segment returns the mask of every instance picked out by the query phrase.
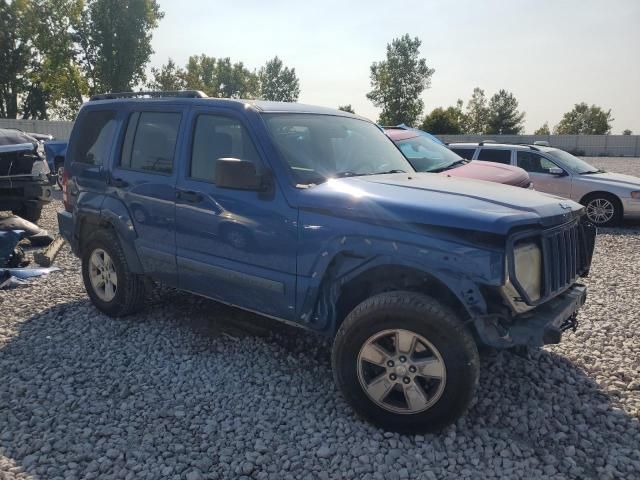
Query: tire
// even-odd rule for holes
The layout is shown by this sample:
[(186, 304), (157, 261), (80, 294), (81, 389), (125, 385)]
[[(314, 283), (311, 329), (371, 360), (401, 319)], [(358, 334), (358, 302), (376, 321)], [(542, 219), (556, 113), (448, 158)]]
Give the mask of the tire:
[(42, 210), (42, 205), (38, 204), (34, 205), (30, 204), (24, 204), (19, 208), (11, 212), (20, 217), (33, 223), (37, 223), (41, 216)]
[(620, 225), (622, 221), (623, 211), (622, 205), (619, 199), (614, 195), (602, 192), (588, 195), (580, 202), (586, 207), (587, 213), (587, 218), (595, 225), (599, 227), (611, 227)]
[(54, 163), (55, 172), (56, 176), (56, 183), (58, 186), (61, 191), (63, 188), (63, 184), (62, 186), (63, 181), (64, 167), (64, 159), (56, 159)]
[[(117, 236), (112, 230), (100, 229), (95, 232), (86, 242), (82, 250), (81, 258), (82, 262), (82, 274), (86, 291), (92, 302), (99, 310), (112, 317), (121, 317), (140, 311), (144, 305), (145, 295), (145, 282), (143, 276), (134, 274), (130, 271), (123, 251)], [(92, 279), (94, 269), (93, 254), (99, 257), (102, 256), (104, 265), (109, 265), (104, 269), (109, 271), (108, 275), (111, 283), (115, 275), (116, 283), (115, 288), (108, 292), (105, 284), (104, 290), (96, 286)], [(109, 262), (106, 262), (106, 257), (99, 253), (103, 252), (109, 257)]]
[[(383, 429), (403, 433), (421, 433), (438, 431), (454, 422), (465, 413), (474, 396), (479, 376), (479, 354), (473, 337), (453, 311), (430, 297), (418, 293), (399, 291), (380, 294), (365, 300), (349, 314), (339, 329), (333, 344), (332, 363), (335, 381), (345, 399), (360, 416)], [(381, 357), (383, 366), (375, 365), (363, 359), (369, 351), (380, 352), (370, 348), (372, 338), (376, 347), (386, 346), (382, 352), (394, 352), (393, 367), (388, 363), (389, 357)], [(417, 345), (403, 362), (393, 342), (397, 334), (406, 340), (413, 333)], [(387, 384), (381, 389), (388, 392), (383, 401), (377, 402), (366, 392), (365, 385), (379, 385), (378, 380)], [(404, 392), (416, 392), (416, 386), (420, 388), (423, 395), (410, 395), (421, 400), (413, 402), (413, 408)], [(402, 384), (412, 375), (407, 368), (416, 370), (417, 365), (419, 369), (407, 386)], [(422, 372), (428, 373), (432, 378), (421, 376)], [(372, 378), (377, 381), (369, 383)]]

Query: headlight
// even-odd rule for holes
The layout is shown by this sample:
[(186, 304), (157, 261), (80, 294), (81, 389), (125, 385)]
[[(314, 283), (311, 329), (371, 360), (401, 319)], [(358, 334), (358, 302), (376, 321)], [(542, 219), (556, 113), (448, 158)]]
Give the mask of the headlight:
[(635, 192), (631, 192), (631, 197), (635, 199), (640, 199), (640, 191), (633, 191)]
[(523, 243), (515, 246), (514, 259), (515, 276), (517, 281), (527, 294), (532, 301), (538, 300), (541, 296), (542, 264), (542, 257), (540, 248), (534, 243)]

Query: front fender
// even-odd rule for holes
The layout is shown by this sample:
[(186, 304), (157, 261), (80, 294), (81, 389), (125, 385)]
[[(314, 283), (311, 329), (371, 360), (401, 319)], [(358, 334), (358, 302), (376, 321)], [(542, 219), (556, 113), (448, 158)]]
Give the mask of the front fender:
[(500, 251), (474, 247), (429, 237), (427, 247), (424, 236), (420, 245), (366, 236), (345, 236), (329, 242), (313, 264), (309, 276), (299, 276), (300, 322), (314, 329), (331, 332), (335, 330), (337, 322), (336, 302), (344, 285), (370, 269), (382, 267), (406, 267), (426, 274), (443, 284), (463, 305), (470, 317), (487, 314), (487, 306), (479, 285), (502, 285), (504, 274), (504, 254)]

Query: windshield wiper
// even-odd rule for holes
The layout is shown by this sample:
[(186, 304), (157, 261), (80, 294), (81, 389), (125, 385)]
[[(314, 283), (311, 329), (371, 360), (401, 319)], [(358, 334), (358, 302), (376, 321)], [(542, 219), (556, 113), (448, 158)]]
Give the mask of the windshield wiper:
[(597, 170), (591, 171), (582, 172), (580, 173), (581, 175), (592, 174), (602, 173), (606, 173), (605, 171), (598, 169)]
[(407, 172), (401, 169), (393, 169), (391, 170), (373, 173), (369, 175), (379, 175), (388, 174), (403, 173), (407, 173)]
[(351, 171), (343, 171), (341, 172), (336, 172), (334, 175), (335, 178), (342, 178), (360, 176), (368, 175), (370, 174), (364, 173), (358, 173)]
[(449, 164), (443, 167), (442, 167), (435, 169), (428, 170), (429, 173), (439, 173), (444, 171), (449, 170), (460, 164), (466, 164), (467, 160), (462, 159), (457, 161), (456, 161)]

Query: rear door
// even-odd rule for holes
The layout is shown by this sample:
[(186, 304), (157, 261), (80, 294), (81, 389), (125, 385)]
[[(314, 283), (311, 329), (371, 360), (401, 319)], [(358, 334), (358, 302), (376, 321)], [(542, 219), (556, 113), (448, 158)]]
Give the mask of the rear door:
[(109, 181), (110, 193), (125, 204), (132, 219), (133, 227), (137, 233), (136, 248), (146, 273), (167, 284), (176, 285), (177, 279), (175, 229), (175, 215), (176, 153), (180, 146), (181, 130), (187, 107), (145, 105), (141, 102), (129, 111), (121, 139), (119, 155), (116, 156)]
[(259, 172), (268, 170), (266, 159), (244, 117), (227, 109), (203, 108), (193, 110), (189, 119), (190, 133), (185, 150), (185, 164), (180, 173), (177, 184), (176, 221), (177, 256), (180, 288), (198, 293), (245, 308), (281, 318), (292, 319), (295, 311), (296, 260), (297, 248), (297, 209), (290, 207), (274, 179), (271, 191), (261, 192), (219, 188), (215, 183), (215, 163), (218, 158), (237, 158), (253, 162)]
[(566, 173), (560, 175), (549, 171), (553, 168), (561, 168), (549, 159), (534, 151), (519, 150), (515, 152), (516, 154), (516, 165), (528, 172), (535, 190), (568, 198), (570, 198), (571, 192), (571, 176)]

